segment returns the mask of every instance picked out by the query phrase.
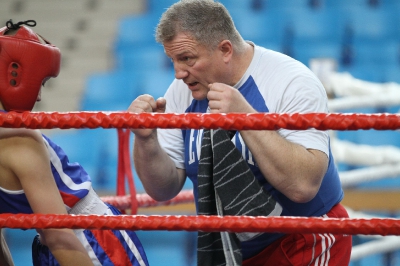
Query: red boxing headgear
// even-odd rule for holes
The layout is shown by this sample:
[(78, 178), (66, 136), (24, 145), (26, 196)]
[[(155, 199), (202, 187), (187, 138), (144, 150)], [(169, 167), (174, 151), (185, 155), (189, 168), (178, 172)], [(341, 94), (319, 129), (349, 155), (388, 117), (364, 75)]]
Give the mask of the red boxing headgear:
[[(58, 76), (60, 69), (60, 65), (61, 57), (60, 50), (42, 37), (37, 35), (34, 31), (27, 27), (23, 26), (19, 26), (14, 35), (4, 35), (9, 29), (7, 26), (0, 29), (0, 100), (6, 111), (17, 111), (19, 112), (32, 110), (37, 99), (42, 85), (47, 79)], [(41, 37), (45, 43), (40, 42)]]

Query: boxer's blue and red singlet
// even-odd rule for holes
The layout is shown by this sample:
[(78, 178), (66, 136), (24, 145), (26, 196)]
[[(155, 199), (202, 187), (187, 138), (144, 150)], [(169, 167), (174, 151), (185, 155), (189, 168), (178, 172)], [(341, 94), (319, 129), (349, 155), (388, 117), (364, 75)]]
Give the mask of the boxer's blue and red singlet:
[[(87, 173), (78, 163), (70, 163), (64, 151), (43, 134), (43, 139), (49, 152), (50, 158), (50, 163), (54, 178), (68, 212), (72, 214), (84, 214), (117, 215), (121, 213), (113, 206), (103, 203), (92, 188), (90, 176)], [(149, 265), (143, 248), (134, 231), (116, 230), (73, 230), (78, 238), (83, 244), (92, 260), (95, 265), (110, 265), (114, 266), (119, 265)], [(11, 191), (0, 187), (0, 213), (20, 213), (31, 214), (33, 212), (25, 195), (23, 190), (17, 191)], [(33, 245), (33, 257), (34, 265), (59, 265), (47, 248), (39, 243), (38, 238), (35, 238)]]

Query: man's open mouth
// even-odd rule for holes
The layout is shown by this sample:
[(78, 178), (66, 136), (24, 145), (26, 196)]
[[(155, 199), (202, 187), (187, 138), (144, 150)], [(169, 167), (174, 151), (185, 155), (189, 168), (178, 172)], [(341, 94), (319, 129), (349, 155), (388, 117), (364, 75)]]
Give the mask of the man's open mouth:
[(197, 82), (191, 82), (193, 83), (188, 83), (189, 86), (195, 86), (199, 83)]

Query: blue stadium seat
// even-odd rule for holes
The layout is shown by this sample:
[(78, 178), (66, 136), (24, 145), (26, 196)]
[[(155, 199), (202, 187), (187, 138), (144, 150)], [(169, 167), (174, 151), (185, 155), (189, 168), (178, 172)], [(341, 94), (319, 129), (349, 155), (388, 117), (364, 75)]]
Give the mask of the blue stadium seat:
[(328, 8), (334, 7), (349, 8), (347, 7), (362, 6), (360, 7), (368, 6), (369, 4), (369, 0), (322, 0), (324, 1), (324, 5)]
[(365, 144), (373, 146), (388, 145), (397, 146), (395, 147), (400, 147), (400, 132), (395, 130), (359, 130), (357, 135), (357, 142), (361, 144)]
[(162, 46), (163, 45), (154, 45), (150, 46), (146, 46), (131, 48), (126, 48), (115, 53), (116, 64), (116, 68), (119, 69), (127, 70), (129, 69), (133, 71), (138, 70), (151, 70), (155, 71), (172, 69), (172, 63), (170, 59), (166, 55)]
[(86, 86), (82, 98), (80, 110), (85, 111), (111, 111), (126, 110), (130, 104), (139, 94), (135, 89), (137, 88), (137, 81), (129, 70), (117, 70), (110, 72), (93, 74), (87, 78)]
[(377, 40), (361, 41), (354, 41), (353, 45), (354, 53), (354, 62), (360, 64), (370, 64), (389, 65), (393, 65), (400, 64), (400, 43), (397, 41), (381, 39), (375, 39)]
[(197, 232), (173, 231), (136, 231), (137, 234), (146, 252), (150, 265), (162, 265), (185, 266), (193, 266), (197, 265), (196, 256), (196, 242)]
[(389, 8), (393, 10), (397, 9), (396, 13), (397, 12), (398, 13), (400, 9), (400, 2), (397, 0), (380, 0), (378, 1), (379, 3), (379, 7), (388, 8)]
[(147, 13), (151, 13), (156, 15), (159, 16), (169, 7), (175, 3), (180, 1), (178, 0), (148, 0), (146, 1), (147, 7)]
[(348, 72), (354, 77), (358, 79), (359, 79), (372, 82), (377, 82), (381, 83), (386, 81), (386, 75), (387, 75), (385, 70), (386, 66), (385, 65), (375, 64), (368, 64), (360, 63), (362, 64), (354, 63), (348, 66), (339, 65), (338, 70), (340, 72)]
[(273, 0), (266, 0), (266, 8), (268, 9), (272, 9), (293, 8), (317, 8), (321, 5), (323, 4), (323, 0)]
[(357, 132), (353, 130), (347, 130), (343, 131), (337, 131), (336, 136), (339, 140), (344, 140), (349, 141), (355, 143), (357, 143)]
[(309, 59), (316, 57), (329, 57), (337, 59), (340, 59), (341, 44), (341, 40), (345, 26), (338, 16), (336, 9), (313, 9), (302, 7), (286, 9), (282, 12), (286, 18), (286, 25), (291, 28), (292, 33), (291, 42), (292, 52), (291, 56), (306, 64), (308, 64)]
[(256, 42), (255, 44), (266, 48), (271, 50), (279, 52), (283, 52), (284, 50), (284, 48), (282, 44), (277, 42), (267, 41), (258, 41), (260, 42)]
[(175, 74), (173, 69), (169, 70), (163, 71), (149, 71), (137, 72), (136, 74), (138, 77), (139, 81), (137, 89), (141, 94), (150, 94), (156, 99), (163, 96), (171, 83), (174, 79), (174, 74)]
[(388, 65), (386, 66), (385, 77), (385, 82), (395, 82), (400, 84), (400, 64), (395, 64), (397, 65)]
[(281, 45), (283, 38), (284, 34), (285, 18), (280, 12), (272, 12), (268, 10), (265, 10), (261, 12), (256, 12), (252, 10), (246, 9), (231, 9), (230, 13), (234, 21), (236, 27), (245, 40), (250, 40), (257, 44), (263, 44), (268, 43), (274, 46)]
[(324, 42), (328, 44), (340, 44), (346, 24), (340, 18), (338, 10), (333, 8), (331, 9), (318, 9), (302, 8), (297, 8), (285, 9), (284, 13), (286, 17), (287, 25), (290, 25), (293, 29), (293, 45), (308, 43), (306, 44), (311, 45), (315, 42)]
[(260, 11), (265, 9), (268, 3), (268, 0), (220, 0), (217, 2), (221, 2), (229, 11), (233, 10), (254, 11)]
[(115, 38), (115, 44), (114, 42), (115, 51), (126, 48), (130, 49), (135, 47), (156, 45), (154, 34), (155, 29), (159, 19), (159, 15), (156, 15), (152, 13), (143, 13), (145, 14), (133, 15), (127, 16), (120, 19), (119, 22), (118, 31)]
[(118, 137), (116, 129), (108, 129), (99, 128), (95, 129), (88, 129), (70, 130), (51, 135), (51, 139), (65, 151), (69, 159), (70, 163), (78, 162), (92, 178), (93, 187), (97, 190), (110, 191), (115, 192), (116, 184), (117, 170), (118, 142)]
[(293, 46), (293, 58), (294, 58), (309, 67), (310, 60), (316, 58), (330, 58), (334, 59), (338, 62), (340, 61), (341, 53), (341, 45), (333, 43), (325, 42), (318, 42), (316, 41), (312, 43), (299, 43)]
[(14, 229), (4, 228), (4, 235), (11, 253), (13, 258), (14, 265), (29, 265), (32, 261), (32, 254), (31, 250), (33, 240), (37, 233), (35, 229), (24, 230), (18, 229)]
[[(382, 190), (391, 190), (395, 188), (399, 188), (400, 186), (400, 176), (392, 178), (393, 177), (384, 178), (379, 180), (362, 183), (358, 185), (357, 186), (358, 189), (363, 189)], [(376, 255), (376, 256), (382, 260), (382, 255)], [(370, 264), (371, 266), (374, 265), (382, 265), (380, 264)]]
[(89, 164), (92, 164), (94, 161), (94, 154), (99, 152), (98, 147), (96, 144), (97, 137), (100, 130), (82, 129), (76, 130), (72, 129), (67, 131), (62, 131), (52, 134), (50, 138), (53, 141), (62, 148), (67, 155), (71, 163), (78, 162), (85, 167), (87, 161), (88, 172), (92, 170)]
[(400, 105), (390, 105), (386, 106), (383, 106), (375, 108), (377, 109), (377, 113), (385, 113), (394, 114), (398, 114), (400, 110)]
[(398, 16), (395, 9), (383, 8), (373, 8), (366, 6), (355, 6), (344, 9), (340, 8), (341, 19), (342, 19), (351, 26), (353, 32), (353, 36), (354, 40), (362, 41), (375, 40), (379, 39), (384, 40), (398, 40), (396, 34), (398, 31)]
[(98, 154), (100, 145), (97, 145), (98, 141), (103, 137), (101, 137), (103, 129), (85, 129), (62, 131), (61, 132), (52, 134), (50, 138), (53, 141), (62, 148), (67, 155), (71, 163), (77, 162), (88, 168), (88, 172), (92, 173), (92, 166), (94, 163), (96, 155), (94, 154)]

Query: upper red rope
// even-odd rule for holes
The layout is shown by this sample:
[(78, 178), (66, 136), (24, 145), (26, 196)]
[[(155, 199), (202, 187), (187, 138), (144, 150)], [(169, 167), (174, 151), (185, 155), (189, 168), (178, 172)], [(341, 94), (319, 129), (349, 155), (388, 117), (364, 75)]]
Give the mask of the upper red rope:
[(243, 113), (213, 114), (188, 113), (184, 114), (164, 113), (143, 113), (139, 114), (126, 112), (69, 112), (65, 113), (55, 112), (24, 112), (22, 113), (12, 112), (0, 113), (0, 127), (42, 129), (61, 128), (59, 129), (80, 128), (178, 128), (184, 129), (217, 128), (239, 130), (275, 130), (280, 128), (304, 130), (304, 129), (313, 128), (320, 130), (356, 130), (361, 129), (394, 130), (400, 128), (400, 115), (396, 114), (378, 113), (374, 114), (338, 113), (318, 113), (300, 114), (296, 113), (292, 114), (261, 113), (247, 114)]

